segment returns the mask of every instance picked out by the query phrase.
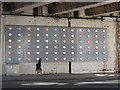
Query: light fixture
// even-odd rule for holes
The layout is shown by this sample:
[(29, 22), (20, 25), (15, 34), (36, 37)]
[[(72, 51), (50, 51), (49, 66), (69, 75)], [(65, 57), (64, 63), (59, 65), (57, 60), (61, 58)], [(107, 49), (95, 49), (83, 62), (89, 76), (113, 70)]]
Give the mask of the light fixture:
[(40, 40), (37, 40), (37, 42), (40, 42)]
[(9, 27), (9, 30), (12, 30), (12, 27)]
[(28, 28), (28, 32), (30, 29), (31, 28)]

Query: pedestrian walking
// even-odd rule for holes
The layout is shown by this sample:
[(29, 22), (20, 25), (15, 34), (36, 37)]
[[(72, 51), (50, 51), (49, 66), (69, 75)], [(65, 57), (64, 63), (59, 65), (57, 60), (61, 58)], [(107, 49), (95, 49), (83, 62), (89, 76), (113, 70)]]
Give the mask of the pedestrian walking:
[(36, 69), (38, 75), (40, 72), (40, 75), (42, 75), (42, 71), (41, 64), (42, 58), (39, 58), (39, 60), (37, 64), (36, 65)]

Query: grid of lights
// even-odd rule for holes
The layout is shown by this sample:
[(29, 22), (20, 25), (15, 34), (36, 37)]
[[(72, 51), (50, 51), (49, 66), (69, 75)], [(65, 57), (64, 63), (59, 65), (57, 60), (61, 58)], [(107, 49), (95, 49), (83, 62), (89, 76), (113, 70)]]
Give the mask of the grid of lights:
[[(29, 27), (28, 26), (25, 32), (27, 32), (25, 36), (27, 39), (27, 43), (26, 41), (25, 43), (25, 39), (20, 38), (24, 36), (23, 32), (22, 34), (21, 32), (23, 31), (21, 27), (18, 27), (18, 29), (17, 40), (13, 39), (12, 37), (14, 36), (14, 32), (10, 32), (14, 30), (14, 26), (9, 26), (8, 29), (8, 33), (6, 37), (8, 37), (8, 44), (7, 48), (9, 49), (8, 56), (8, 61), (10, 62), (14, 60), (12, 55), (14, 55), (14, 52), (12, 51), (13, 47), (11, 43), (16, 42), (18, 46), (17, 45), (18, 50), (17, 54), (18, 56), (17, 60), (20, 61), (21, 61), (24, 59), (20, 56), (24, 53), (21, 52), (21, 49), (24, 49), (26, 52), (27, 57), (26, 58), (27, 61), (31, 61), (33, 59), (31, 56), (33, 53), (35, 56), (36, 61), (40, 59), (38, 58), (43, 56), (42, 55), (44, 56), (44, 60), (47, 61), (51, 60), (50, 55), (53, 55), (52, 61), (59, 61), (60, 57), (62, 61), (72, 60), (71, 61), (92, 61), (106, 60), (107, 59), (106, 42), (106, 29), (94, 29), (88, 28), (90, 29), (84, 28), (76, 28), (72, 29), (64, 28), (61, 30), (62, 34), (57, 33), (60, 29), (56, 27), (57, 28), (53, 28), (53, 34), (48, 32), (52, 31), (51, 28), (41, 28), (36, 26), (34, 32), (36, 32), (36, 35), (34, 35), (31, 32), (33, 29)], [(51, 47), (50, 44), (52, 41), (51, 42), (50, 37), (52, 37), (53, 42), (54, 42)], [(44, 33), (42, 36), (39, 32), (44, 31)], [(66, 33), (69, 29), (70, 35), (66, 35), (68, 34)], [(26, 48), (20, 44), (24, 44), (26, 43)], [(40, 44), (43, 43), (44, 41), (44, 45), (42, 48)], [(34, 36), (36, 36), (34, 41), (30, 38), (34, 38)], [(44, 49), (43, 55), (40, 51)], [(75, 51), (77, 47), (78, 48), (79, 48), (77, 52)], [(90, 55), (94, 55), (95, 58), (91, 58), (93, 57)], [(101, 34), (103, 35), (99, 35), (99, 32), (103, 33)], [(37, 50), (33, 52), (32, 49), (33, 49)], [(32, 43), (37, 43), (34, 45), (32, 45)], [(93, 39), (94, 37), (94, 40), (91, 40), (91, 38)], [(74, 33), (74, 32), (78, 32), (79, 33)], [(85, 32), (86, 32), (86, 34), (82, 33)], [(90, 34), (93, 33), (94, 33), (94, 35)], [(42, 41), (41, 38), (44, 38)], [(101, 51), (100, 49), (102, 49), (102, 53)], [(102, 58), (100, 58), (101, 56), (102, 54)], [(66, 44), (71, 43), (68, 45)], [(54, 49), (51, 51), (49, 50)], [(67, 39), (70, 38), (70, 40)], [(77, 40), (74, 39), (77, 38)], [(59, 36), (59, 40), (58, 38)], [(58, 43), (59, 41), (59, 45)], [(76, 57), (77, 55), (77, 59)], [(59, 52), (60, 51), (62, 52)], [(68, 56), (69, 55), (71, 56)]]

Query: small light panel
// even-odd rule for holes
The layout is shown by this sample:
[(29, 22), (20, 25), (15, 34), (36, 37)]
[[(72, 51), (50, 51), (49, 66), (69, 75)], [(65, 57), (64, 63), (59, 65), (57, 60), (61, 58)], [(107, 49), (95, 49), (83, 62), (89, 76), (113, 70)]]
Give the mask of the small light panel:
[(57, 37), (57, 34), (54, 34), (54, 37)]
[(72, 56), (71, 60), (75, 60)]
[(41, 46), (37, 46), (37, 49), (41, 48), (39, 47)]
[(56, 55), (59, 53), (55, 52), (53, 53)]
[(67, 52), (63, 52), (63, 55), (67, 54), (65, 53)]
[(19, 44), (22, 40), (18, 40)]
[(37, 40), (37, 43), (41, 41), (39, 40)]
[(20, 26), (18, 29), (18, 30), (22, 30)]
[(96, 39), (95, 43), (97, 44), (98, 42)]
[(32, 36), (30, 35), (32, 34), (28, 34), (28, 37)]
[(88, 52), (88, 55), (90, 55), (90, 52)]
[(98, 35), (95, 35), (95, 38), (98, 38)]
[(106, 53), (107, 52), (103, 52), (104, 56)]
[(30, 59), (32, 58), (27, 58), (28, 61), (32, 60)]
[(10, 50), (12, 47), (12, 46), (8, 46)]
[(13, 52), (8, 52), (9, 55), (13, 54), (11, 53)]
[(30, 40), (27, 41), (30, 42)]
[(58, 58), (54, 58), (54, 60), (58, 60)]
[(46, 31), (48, 31), (48, 28), (46, 28)]
[(95, 52), (96, 55), (98, 55), (98, 52)]
[(57, 43), (57, 40), (54, 40), (55, 43)]
[(9, 27), (9, 30), (12, 30), (12, 27)]
[(80, 60), (83, 60), (82, 56), (81, 58), (80, 56)]
[(74, 30), (75, 29), (71, 29), (72, 33)]
[(49, 41), (48, 40), (44, 41), (48, 43)]
[(30, 46), (28, 46), (28, 49), (30, 49)]
[(18, 58), (18, 61), (21, 61), (21, 58)]
[(20, 32), (18, 35), (19, 37), (23, 35), (21, 34)]
[(12, 40), (10, 39), (7, 41), (12, 42)]
[(50, 46), (46, 46), (44, 47), (48, 49), (49, 47)]
[(21, 52), (18, 52), (18, 55), (21, 55)]
[(90, 56), (89, 58), (88, 56), (88, 60), (91, 60)]
[(65, 33), (64, 35), (63, 33), (63, 37), (66, 37)]
[(73, 55), (76, 53), (72, 52), (70, 53)]
[(46, 61), (50, 60), (48, 59), (50, 58), (46, 58)]
[(41, 54), (39, 53), (41, 52), (36, 52), (37, 55)]
[(30, 29), (31, 28), (28, 28), (28, 32)]
[(90, 32), (90, 29), (88, 29), (87, 32)]
[(66, 40), (63, 40), (63, 43), (66, 43)]
[(73, 39), (74, 35), (74, 34), (72, 34), (71, 36)]
[(82, 37), (81, 33), (80, 35), (79, 35), (81, 39)]
[(63, 46), (63, 49), (67, 48), (65, 47), (67, 46)]
[(78, 30), (81, 32), (82, 32), (82, 29)]
[(89, 43), (90, 43), (90, 40), (86, 41)]
[(8, 61), (11, 61), (13, 59), (9, 58), (8, 57)]
[(66, 59), (67, 58), (63, 58), (64, 62)]
[(12, 33), (7, 34), (11, 37), (12, 35)]
[(103, 40), (104, 45), (105, 44), (105, 40)]
[(88, 50), (89, 49), (92, 47), (88, 46)]
[(95, 49), (98, 49), (98, 46), (95, 46)]
[(55, 49), (57, 49), (57, 46), (54, 46)]
[(81, 49), (82, 49), (82, 46), (78, 47)]
[(106, 30), (103, 30), (103, 34), (105, 31)]
[(71, 46), (72, 49), (74, 49), (74, 46)]
[(18, 46), (19, 49), (21, 49), (21, 46)]
[(90, 38), (90, 35), (87, 35), (88, 38)]
[(50, 35), (46, 34), (44, 35), (47, 37)]
[(54, 31), (57, 31), (57, 28), (54, 28)]
[(41, 34), (37, 34), (37, 37), (41, 36), (39, 35)]
[(37, 28), (37, 31), (41, 30), (39, 29), (41, 28)]
[(79, 40), (79, 43), (82, 43), (82, 40)]
[(39, 58), (35, 58), (37, 59), (38, 62), (39, 60)]
[(103, 35), (103, 38), (105, 38), (105, 35)]
[(44, 53), (48, 55), (49, 53), (50, 52), (46, 52)]
[(98, 57), (94, 58), (97, 60), (98, 60)]
[(95, 30), (96, 34), (98, 31), (99, 30)]
[(74, 43), (74, 40), (71, 40), (71, 43)]
[(103, 46), (103, 50), (104, 49), (107, 47)]
[(62, 30), (65, 31), (65, 29)]
[(106, 60), (105, 56), (103, 59), (104, 60)]
[(84, 54), (82, 53), (84, 52), (80, 52), (80, 55)]

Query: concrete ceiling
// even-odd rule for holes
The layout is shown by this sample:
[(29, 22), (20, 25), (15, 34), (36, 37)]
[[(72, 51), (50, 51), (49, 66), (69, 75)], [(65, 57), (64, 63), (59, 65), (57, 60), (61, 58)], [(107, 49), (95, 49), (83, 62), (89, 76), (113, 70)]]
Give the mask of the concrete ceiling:
[[(15, 13), (13, 14), (17, 13), (21, 14), (28, 10), (33, 10), (35, 8), (39, 8), (44, 6), (47, 7), (48, 13), (48, 15), (61, 15), (68, 14), (72, 12), (77, 12), (81, 10), (84, 10), (85, 16), (93, 16), (106, 15), (107, 13), (109, 14), (113, 14), (117, 12), (119, 16), (120, 8), (120, 0), (115, 0), (111, 2), (112, 1), (93, 2), (4, 2), (2, 3), (3, 7), (3, 11), (2, 12), (3, 14), (7, 13), (11, 14)], [(78, 14), (80, 13), (75, 13)]]

